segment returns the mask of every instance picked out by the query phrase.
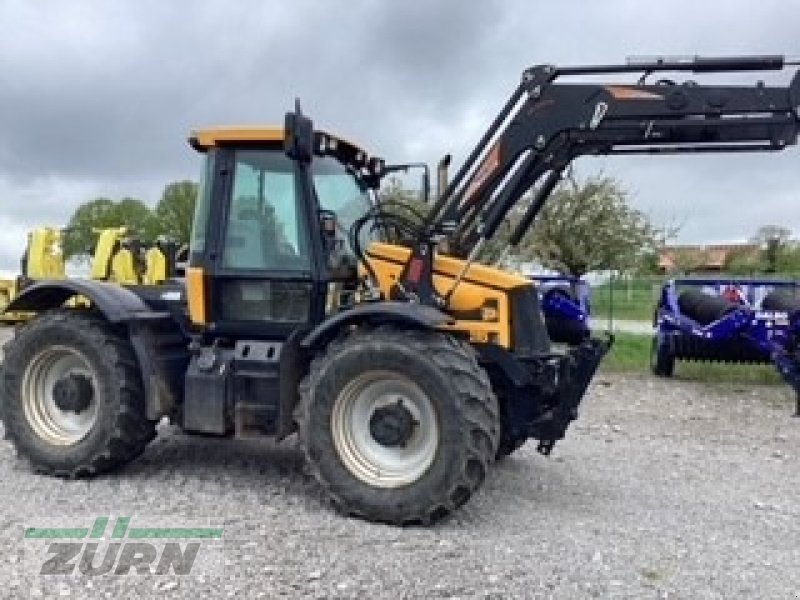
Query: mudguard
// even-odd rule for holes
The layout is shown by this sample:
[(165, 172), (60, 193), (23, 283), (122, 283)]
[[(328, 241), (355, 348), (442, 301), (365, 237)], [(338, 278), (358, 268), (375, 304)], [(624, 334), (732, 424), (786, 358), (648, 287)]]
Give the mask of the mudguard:
[(178, 322), (166, 311), (154, 311), (136, 293), (117, 284), (92, 280), (67, 279), (39, 281), (28, 286), (6, 307), (5, 311), (23, 311), (38, 312), (59, 308), (69, 299), (76, 296), (86, 298), (94, 309), (100, 312), (108, 322), (127, 325), (127, 334), (138, 360), (145, 391), (146, 418), (156, 420), (174, 410), (182, 395), (183, 377), (189, 356), (188, 341), (182, 333)]
[(118, 323), (138, 319), (166, 318), (170, 313), (154, 312), (138, 295), (125, 288), (113, 283), (92, 280), (66, 279), (64, 280), (42, 280), (25, 287), (5, 309), (6, 312), (21, 311), (40, 311), (61, 307), (70, 297), (79, 296), (87, 298), (95, 308), (101, 312), (109, 322)]
[(360, 323), (368, 323), (372, 325), (378, 325), (386, 323), (396, 323), (417, 328), (430, 329), (453, 322), (453, 318), (445, 313), (435, 308), (425, 305), (403, 302), (371, 302), (360, 304), (341, 312), (322, 323), (309, 333), (301, 342), (302, 347), (308, 349), (315, 349), (325, 344), (338, 334), (344, 327)]

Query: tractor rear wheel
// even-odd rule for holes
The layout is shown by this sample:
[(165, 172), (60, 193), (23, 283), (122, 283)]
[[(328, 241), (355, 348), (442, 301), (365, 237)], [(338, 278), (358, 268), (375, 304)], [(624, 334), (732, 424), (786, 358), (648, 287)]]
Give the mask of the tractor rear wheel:
[(2, 375), (3, 402), (0, 410), (6, 433), (20, 456), (28, 459), (37, 471), (63, 477), (89, 476), (109, 470), (138, 456), (155, 436), (155, 424), (144, 418), (144, 395), (137, 360), (127, 339), (101, 318), (76, 311), (58, 310), (43, 314), (24, 326), (6, 346)]
[(477, 362), (471, 347), (439, 332), (382, 328), (358, 331), (331, 344), (312, 364), (309, 374), (301, 385), (301, 398), (296, 415), (300, 437), (311, 471), (340, 511), (370, 520), (395, 524), (431, 524), (464, 504), (483, 481), (497, 450), (499, 431), (497, 402), (487, 376)]

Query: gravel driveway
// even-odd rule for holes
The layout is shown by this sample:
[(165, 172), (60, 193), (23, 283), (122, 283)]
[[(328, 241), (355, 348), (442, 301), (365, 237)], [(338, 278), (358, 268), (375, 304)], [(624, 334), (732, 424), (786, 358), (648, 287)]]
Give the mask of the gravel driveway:
[[(88, 481), (62, 481), (33, 474), (14, 458), (11, 445), (0, 441), (0, 596), (145, 597), (255, 597), (300, 596), (323, 597), (728, 598), (800, 598), (799, 420), (790, 418), (792, 399), (785, 387), (706, 386), (684, 381), (661, 381), (642, 375), (599, 375), (578, 422), (548, 460), (527, 447), (495, 467), (481, 492), (455, 517), (434, 529), (400, 529), (343, 518), (333, 513), (303, 471), (300, 452), (290, 443), (278, 446), (262, 441), (230, 441), (184, 436), (165, 428), (142, 458), (115, 475)], [(138, 518), (210, 519), (224, 524), (224, 565), (215, 574), (183, 577), (116, 576), (65, 578), (32, 576), (24, 555), (23, 528), (46, 516), (63, 518), (65, 526), (85, 515), (131, 516)]]

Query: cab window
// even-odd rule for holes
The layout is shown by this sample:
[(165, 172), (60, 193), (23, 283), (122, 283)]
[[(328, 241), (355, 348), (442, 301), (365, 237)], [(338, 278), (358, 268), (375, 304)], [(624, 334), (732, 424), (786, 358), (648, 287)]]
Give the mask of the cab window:
[(226, 228), (223, 255), (223, 267), (231, 269), (306, 271), (310, 270), (309, 235), (298, 197), (294, 164), (280, 151), (242, 150), (236, 152), (234, 178)]

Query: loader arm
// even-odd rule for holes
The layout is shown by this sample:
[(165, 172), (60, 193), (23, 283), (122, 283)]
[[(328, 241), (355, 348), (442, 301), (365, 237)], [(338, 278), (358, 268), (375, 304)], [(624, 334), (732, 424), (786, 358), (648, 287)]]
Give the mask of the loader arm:
[[(631, 63), (623, 65), (564, 67), (541, 65), (527, 69), (516, 89), (468, 158), (429, 212), (399, 280), (399, 291), (423, 303), (441, 306), (447, 305), (447, 295), (441, 296), (431, 283), (433, 257), (438, 246), (443, 253), (466, 259), (465, 272), (519, 200), (533, 185), (539, 184), (536, 195), (510, 237), (511, 246), (518, 244), (558, 183), (562, 171), (577, 157), (587, 155), (769, 151), (777, 151), (797, 142), (800, 99), (800, 73), (796, 72), (787, 87), (765, 86), (761, 81), (754, 85), (702, 85), (691, 81), (679, 84), (666, 79), (646, 84), (646, 78), (657, 72), (719, 73), (724, 72), (780, 70), (799, 63), (777, 55), (734, 58), (695, 58)], [(638, 83), (585, 83), (563, 82), (577, 76), (590, 76), (641, 73)]]

